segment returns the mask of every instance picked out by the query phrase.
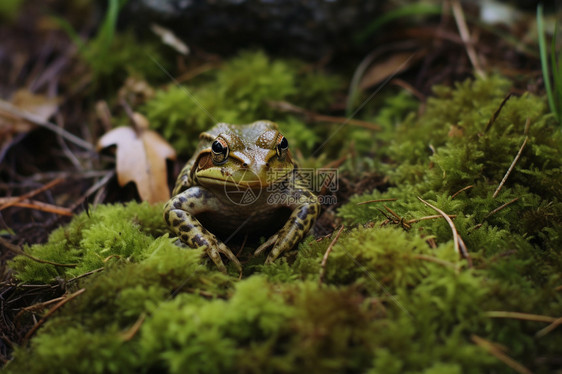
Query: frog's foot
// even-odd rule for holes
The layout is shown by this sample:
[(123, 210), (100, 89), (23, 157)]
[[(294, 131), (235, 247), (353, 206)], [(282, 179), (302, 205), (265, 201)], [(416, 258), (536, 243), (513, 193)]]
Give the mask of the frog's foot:
[(254, 253), (254, 256), (258, 256), (264, 251), (268, 248), (272, 246), (276, 243), (279, 236), (280, 235), (276, 234), (272, 236), (257, 248)]
[(258, 247), (254, 253), (255, 256), (259, 255), (268, 248), (273, 246), (273, 248), (265, 260), (265, 264), (269, 264), (273, 262), (284, 252), (292, 247), (295, 243), (291, 243), (287, 240), (281, 240), (279, 232), (268, 239), (268, 240)]
[(217, 246), (207, 246), (206, 252), (215, 264), (220, 271), (226, 274), (227, 272), (226, 268), (224, 264), (220, 255), (221, 254), (225, 255), (228, 259), (234, 263), (241, 277), (242, 271), (242, 267), (238, 259), (234, 254), (225, 244), (221, 242), (217, 242)]

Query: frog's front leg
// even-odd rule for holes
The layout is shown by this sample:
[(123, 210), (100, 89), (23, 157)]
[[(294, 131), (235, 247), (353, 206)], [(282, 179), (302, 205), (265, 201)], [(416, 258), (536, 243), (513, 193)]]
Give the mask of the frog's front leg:
[(234, 263), (240, 272), (242, 269), (239, 261), (229, 248), (213, 234), (203, 227), (199, 221), (195, 218), (196, 215), (204, 212), (221, 210), (220, 203), (216, 197), (203, 187), (194, 186), (180, 193), (169, 200), (164, 209), (164, 218), (173, 233), (177, 235), (180, 240), (192, 248), (198, 248), (202, 247), (222, 273), (226, 273), (226, 269), (220, 255), (221, 252)]
[(288, 203), (281, 205), (294, 209), (284, 226), (257, 249), (254, 254), (259, 255), (267, 248), (274, 245), (265, 262), (270, 263), (274, 261), (284, 252), (292, 248), (303, 238), (313, 225), (320, 211), (320, 204), (317, 197), (311, 191), (304, 189), (300, 189), (286, 195)]

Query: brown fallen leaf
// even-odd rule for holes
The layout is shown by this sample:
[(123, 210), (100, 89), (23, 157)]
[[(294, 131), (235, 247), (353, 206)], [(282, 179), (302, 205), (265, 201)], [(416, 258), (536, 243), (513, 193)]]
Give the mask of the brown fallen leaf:
[(105, 134), (97, 143), (98, 150), (113, 145), (117, 145), (116, 162), (116, 169), (119, 185), (123, 186), (131, 181), (135, 183), (142, 200), (152, 203), (166, 201), (171, 197), (167, 182), (166, 159), (175, 159), (177, 152), (157, 133), (148, 129), (148, 120), (139, 113), (134, 113), (132, 118), (137, 128), (127, 127), (118, 127)]
[(5, 104), (0, 111), (0, 139), (3, 139), (0, 145), (2, 147), (10, 142), (14, 134), (30, 132), (37, 125), (27, 120), (13, 111), (7, 110), (5, 108), (14, 108), (19, 112), (30, 114), (39, 119), (45, 121), (55, 114), (58, 109), (58, 98), (51, 98), (44, 95), (37, 95), (25, 89), (20, 89), (14, 93), (8, 102), (1, 100)]
[(422, 51), (408, 52), (398, 52), (389, 56), (373, 65), (368, 69), (362, 78), (359, 87), (363, 90), (367, 89), (376, 85), (388, 78), (396, 75), (408, 69), (424, 55), (426, 51), (420, 50)]

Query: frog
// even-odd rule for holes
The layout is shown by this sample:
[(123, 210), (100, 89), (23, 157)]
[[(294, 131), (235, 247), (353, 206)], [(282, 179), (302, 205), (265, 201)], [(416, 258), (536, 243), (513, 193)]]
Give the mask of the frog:
[(207, 131), (201, 133), (196, 151), (179, 173), (170, 199), (164, 206), (164, 219), (170, 230), (182, 242), (190, 248), (202, 248), (220, 271), (226, 273), (226, 268), (221, 255), (233, 263), (242, 275), (242, 267), (238, 258), (226, 244), (235, 235), (267, 239), (253, 252), (256, 257), (270, 248), (264, 263), (270, 264), (286, 252), (294, 248), (307, 234), (315, 222), (320, 212), (319, 199), (313, 192), (292, 156), (287, 138), (280, 132), (277, 124), (271, 121), (261, 120), (242, 125), (219, 123)]

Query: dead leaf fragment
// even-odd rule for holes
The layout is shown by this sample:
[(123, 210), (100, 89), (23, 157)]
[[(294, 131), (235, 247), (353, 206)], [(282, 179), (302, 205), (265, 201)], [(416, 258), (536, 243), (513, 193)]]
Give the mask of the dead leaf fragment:
[[(7, 107), (15, 108), (21, 112), (29, 114), (42, 121), (46, 121), (58, 111), (58, 98), (54, 98), (43, 95), (37, 95), (26, 89), (20, 89), (14, 93), (9, 102), (3, 101)], [(0, 146), (4, 146), (10, 142), (14, 134), (21, 133), (25, 133), (30, 131), (37, 125), (8, 110), (0, 109), (0, 139), (3, 139)]]
[(123, 186), (130, 182), (135, 183), (142, 200), (152, 203), (166, 201), (170, 198), (170, 194), (167, 182), (166, 159), (175, 159), (177, 152), (157, 133), (148, 129), (148, 120), (138, 113), (134, 113), (134, 118), (137, 125), (136, 129), (126, 126), (116, 128), (105, 134), (98, 142), (98, 150), (113, 145), (117, 145), (116, 160), (116, 169), (119, 185)]
[(184, 43), (170, 30), (155, 23), (151, 24), (151, 29), (154, 33), (160, 37), (163, 43), (168, 45), (183, 55), (189, 54), (189, 47)]
[(359, 87), (364, 90), (374, 86), (382, 82), (388, 78), (396, 75), (408, 69), (425, 54), (425, 51), (410, 52), (398, 52), (389, 56), (383, 60), (371, 66), (362, 78)]

